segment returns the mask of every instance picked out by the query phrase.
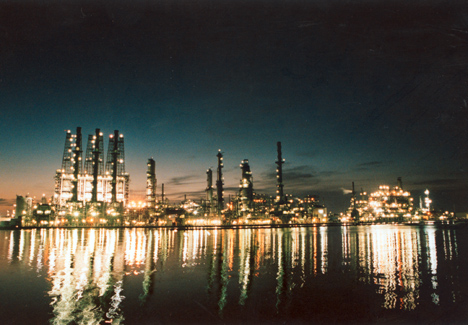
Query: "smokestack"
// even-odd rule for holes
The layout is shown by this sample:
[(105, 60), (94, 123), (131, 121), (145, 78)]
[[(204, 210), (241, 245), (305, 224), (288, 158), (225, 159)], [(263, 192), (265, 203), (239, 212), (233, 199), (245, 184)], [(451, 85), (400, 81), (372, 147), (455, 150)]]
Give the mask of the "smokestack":
[(397, 181), (398, 183), (398, 187), (401, 189), (403, 189), (402, 182), (402, 177), (398, 177)]

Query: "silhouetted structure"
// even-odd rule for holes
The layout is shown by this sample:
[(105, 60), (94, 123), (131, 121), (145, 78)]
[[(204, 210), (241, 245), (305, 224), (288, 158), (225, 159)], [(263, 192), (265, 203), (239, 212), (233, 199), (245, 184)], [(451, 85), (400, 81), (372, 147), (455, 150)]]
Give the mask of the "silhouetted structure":
[(156, 189), (157, 185), (156, 172), (155, 170), (156, 164), (154, 159), (150, 158), (149, 160), (148, 158), (147, 169), (147, 176), (146, 197), (147, 207), (149, 208), (153, 208), (155, 207), (156, 199)]
[(212, 212), (213, 204), (213, 195), (212, 176), (212, 172), (211, 168), (207, 170), (207, 180), (206, 197), (207, 207), (207, 211)]
[(277, 195), (276, 200), (278, 204), (284, 204), (285, 200), (283, 190), (283, 186), (284, 188), (283, 182), (282, 165), (283, 165), (285, 161), (282, 157), (282, 155), (281, 142), (277, 142), (277, 151), (278, 157), (276, 162), (277, 168), (276, 173), (277, 171), (277, 192), (276, 190)]
[(222, 210), (224, 210), (223, 186), (223, 177), (222, 173), (223, 163), (223, 156), (221, 152), (221, 150), (219, 150), (217, 155), (218, 159), (217, 178), (216, 187), (217, 185), (217, 199), (218, 207), (217, 205), (218, 214), (220, 214)]
[(240, 204), (240, 211), (243, 216), (247, 216), (252, 212), (253, 198), (253, 182), (252, 175), (249, 164), (248, 159), (244, 159), (240, 165), (242, 172), (242, 178), (240, 182), (239, 198)]
[(78, 202), (79, 177), (82, 172), (82, 165), (83, 167), (82, 158), (82, 138), (81, 127), (77, 127), (77, 133), (75, 136), (75, 141), (73, 151), (73, 157), (71, 157), (73, 175), (72, 184), (72, 193), (71, 202)]

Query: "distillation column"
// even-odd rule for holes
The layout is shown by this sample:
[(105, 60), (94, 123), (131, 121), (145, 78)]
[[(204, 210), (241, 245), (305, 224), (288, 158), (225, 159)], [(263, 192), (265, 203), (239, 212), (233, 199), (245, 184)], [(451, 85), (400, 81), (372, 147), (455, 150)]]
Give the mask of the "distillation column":
[(351, 217), (352, 217), (354, 221), (359, 221), (359, 216), (360, 218), (359, 212), (356, 207), (356, 195), (354, 182), (352, 182), (352, 194), (353, 208), (351, 212)]
[(164, 205), (165, 196), (164, 187), (164, 183), (162, 183), (162, 187), (161, 198), (161, 204)]
[(276, 163), (277, 167), (277, 192), (276, 190), (277, 195), (276, 199), (277, 203), (281, 205), (285, 203), (284, 196), (283, 187), (284, 187), (283, 183), (283, 179), (282, 166), (286, 160), (282, 158), (282, 155), (281, 142), (277, 142), (277, 153), (278, 155)]
[(253, 202), (253, 184), (252, 173), (250, 169), (249, 163), (247, 159), (244, 159), (240, 165), (242, 172), (242, 178), (240, 184), (239, 196), (240, 202), (240, 206), (241, 212), (244, 217), (248, 216), (249, 213), (251, 213)]
[(148, 158), (147, 169), (147, 186), (146, 195), (147, 207), (149, 208), (153, 208), (155, 207), (156, 199), (156, 184), (157, 186), (156, 174), (155, 170), (156, 164), (154, 159), (150, 158), (149, 160)]
[(222, 174), (223, 162), (223, 156), (220, 148), (217, 155), (218, 159), (217, 178), (216, 187), (217, 185), (217, 200), (218, 206), (217, 204), (218, 216), (224, 208), (223, 187), (223, 178)]
[(207, 170), (207, 186), (206, 191), (207, 195), (206, 199), (208, 203), (208, 210), (210, 214), (212, 213), (213, 203), (213, 195), (212, 176), (212, 172), (211, 168)]

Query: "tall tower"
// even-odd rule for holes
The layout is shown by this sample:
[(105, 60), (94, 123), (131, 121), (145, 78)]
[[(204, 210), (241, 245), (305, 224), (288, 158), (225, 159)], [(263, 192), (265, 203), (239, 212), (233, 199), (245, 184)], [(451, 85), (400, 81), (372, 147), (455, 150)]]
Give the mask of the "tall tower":
[(65, 173), (72, 173), (72, 166), (73, 146), (73, 136), (70, 130), (66, 130), (66, 136), (64, 150), (62, 160), (62, 172)]
[(100, 129), (96, 129), (95, 134), (88, 137), (88, 146), (86, 149), (86, 158), (85, 165), (87, 165), (87, 172), (90, 168), (91, 174), (93, 177), (91, 188), (91, 202), (98, 202), (98, 176), (102, 176), (103, 173), (104, 143), (102, 136), (103, 135)]
[[(103, 161), (104, 157), (103, 152), (103, 135), (98, 128), (94, 134), (89, 134), (88, 139), (85, 157), (84, 170), (85, 174), (92, 176), (94, 172), (94, 153), (99, 152), (98, 165), (97, 163), (98, 175), (103, 175), (104, 168)], [(98, 148), (102, 149), (100, 151), (96, 150)]]
[(352, 182), (352, 203), (353, 207), (351, 212), (351, 216), (354, 221), (359, 221), (360, 216), (359, 212), (356, 207), (356, 195), (354, 182)]
[(82, 172), (82, 138), (81, 127), (77, 127), (77, 132), (75, 136), (74, 134), (75, 142), (73, 145), (73, 157), (71, 158), (73, 174), (72, 187), (72, 193), (71, 202), (78, 202), (79, 179)]
[(218, 207), (217, 205), (218, 213), (219, 215), (221, 212), (224, 208), (223, 187), (223, 178), (222, 174), (223, 162), (223, 156), (220, 148), (217, 155), (218, 159), (217, 178), (216, 184), (217, 188), (217, 199)]
[(244, 159), (240, 165), (242, 172), (242, 178), (240, 182), (239, 199), (240, 197), (240, 207), (243, 215), (245, 216), (250, 213), (252, 208), (253, 202), (253, 184), (252, 173), (250, 169), (249, 163), (247, 159)]
[(123, 163), (123, 160), (121, 161), (118, 159), (120, 154), (118, 146), (119, 142), (118, 140), (119, 138), (119, 132), (120, 131), (116, 130), (114, 132), (114, 136), (111, 135), (109, 141), (109, 146), (107, 151), (111, 153), (112, 161), (112, 180), (111, 185), (112, 201), (113, 203), (117, 201), (117, 172), (119, 164), (119, 163)]
[[(78, 199), (75, 195), (78, 188), (78, 179), (77, 175), (81, 170), (81, 162), (79, 149), (80, 147), (77, 143), (78, 136), (72, 134), (70, 130), (66, 130), (66, 135), (61, 167), (61, 169), (56, 170), (55, 180), (54, 203), (60, 207), (65, 206), (67, 201), (77, 201)], [(77, 128), (77, 133), (81, 132), (81, 128)]]
[(76, 134), (72, 134), (70, 130), (67, 131), (61, 169), (57, 170), (55, 178), (55, 186), (54, 203), (60, 207), (66, 206), (67, 202), (111, 202), (126, 203), (128, 200), (128, 191), (129, 175), (125, 171), (124, 142), (123, 135), (116, 131), (110, 135), (108, 152), (106, 165), (104, 170), (104, 145), (103, 134), (100, 129), (96, 129), (94, 134), (89, 135), (86, 151), (83, 160), (83, 139), (81, 127), (77, 127)]
[(356, 209), (356, 195), (354, 182), (352, 182), (352, 195), (353, 205), (353, 209)]
[(59, 206), (64, 206), (67, 201), (72, 198), (72, 171), (71, 160), (73, 153), (72, 154), (73, 142), (73, 136), (70, 130), (66, 130), (66, 135), (62, 160), (61, 169), (56, 170), (55, 181), (55, 188), (54, 199), (55, 203)]
[(206, 199), (209, 205), (209, 209), (210, 213), (213, 206), (213, 195), (212, 176), (212, 170), (213, 169), (209, 168), (206, 173), (207, 173), (207, 182), (206, 195), (207, 193)]
[(277, 167), (276, 171), (277, 173), (277, 189), (276, 194), (277, 192), (276, 200), (278, 204), (283, 204), (285, 200), (284, 201), (284, 197), (283, 186), (284, 188), (283, 181), (282, 166), (286, 160), (282, 158), (282, 155), (281, 142), (277, 142), (277, 154), (278, 154), (276, 163)]
[[(108, 180), (110, 183), (111, 193), (111, 203), (126, 201), (125, 188), (128, 182), (124, 179), (126, 175), (125, 170), (124, 141), (123, 134), (119, 134), (119, 130), (115, 130), (114, 133), (109, 136), (109, 142), (107, 158), (106, 163), (106, 175), (110, 175), (112, 177)], [(105, 199), (109, 196), (105, 189), (103, 195)]]
[(150, 158), (149, 160), (148, 158), (147, 169), (147, 181), (146, 200), (148, 208), (153, 208), (155, 207), (156, 197), (156, 186), (157, 184), (155, 168), (156, 166), (154, 159)]

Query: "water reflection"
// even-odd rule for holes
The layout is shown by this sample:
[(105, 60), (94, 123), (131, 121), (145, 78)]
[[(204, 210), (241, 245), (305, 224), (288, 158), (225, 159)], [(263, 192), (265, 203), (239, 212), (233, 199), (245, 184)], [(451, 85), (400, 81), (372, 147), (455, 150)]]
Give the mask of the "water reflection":
[[(446, 302), (457, 302), (461, 298), (458, 266), (459, 258), (457, 235), (460, 230), (455, 228), (415, 227), (376, 225), (364, 227), (324, 227), (272, 229), (220, 229), (179, 231), (166, 229), (39, 229), (4, 232), (7, 243), (0, 245), (0, 256), (10, 264), (22, 264), (45, 278), (50, 285), (48, 294), (53, 314), (52, 323), (120, 323), (127, 317), (134, 317), (136, 308), (144, 308), (149, 305), (153, 310), (161, 308), (158, 313), (168, 312), (165, 307), (176, 310), (179, 305), (206, 310), (213, 317), (231, 317), (237, 312), (261, 305), (278, 315), (285, 315), (302, 306), (304, 297), (317, 304), (321, 297), (313, 297), (332, 279), (354, 280), (373, 289), (382, 309), (413, 311), (421, 304), (439, 305)], [(178, 282), (188, 279), (186, 291), (197, 290), (193, 298), (166, 295)], [(129, 300), (126, 291), (133, 297), (136, 291), (139, 307)], [(173, 287), (168, 285), (175, 277), (176, 281)], [(164, 303), (154, 304), (162, 299)]]

